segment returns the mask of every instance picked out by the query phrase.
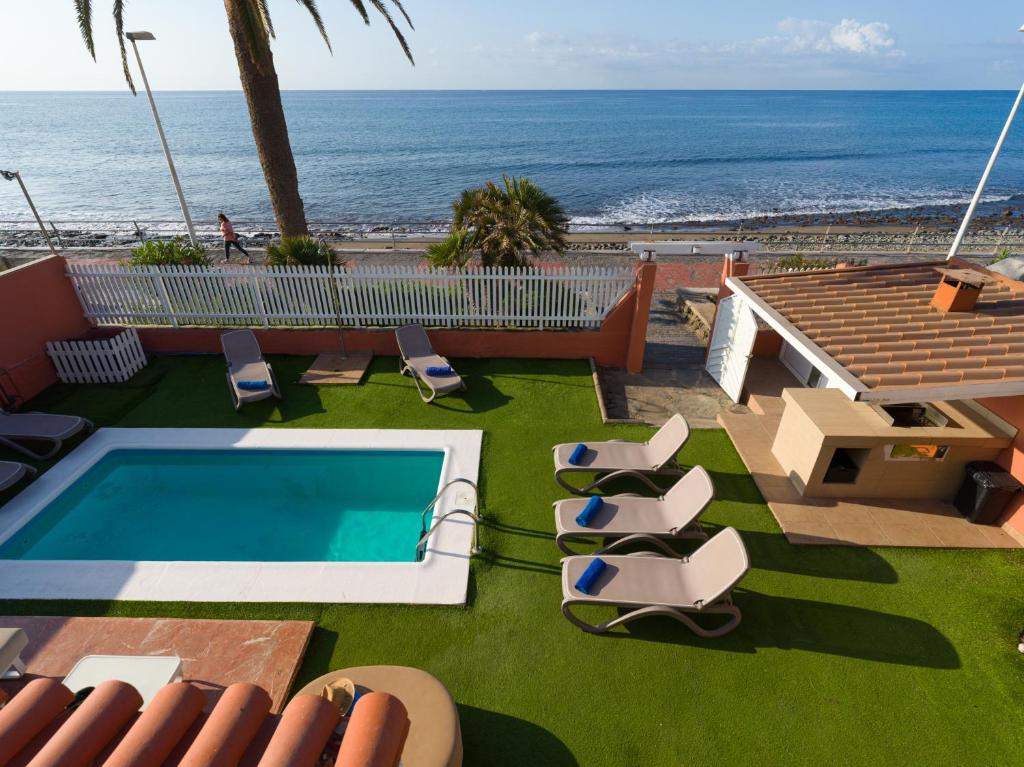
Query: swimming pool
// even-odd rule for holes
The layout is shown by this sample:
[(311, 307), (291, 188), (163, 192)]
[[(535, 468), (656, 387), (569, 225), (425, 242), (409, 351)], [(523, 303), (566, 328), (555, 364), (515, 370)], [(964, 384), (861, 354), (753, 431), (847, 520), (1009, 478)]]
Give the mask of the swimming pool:
[(45, 560), (260, 561), (324, 561), (415, 562), (422, 512), (437, 492), (444, 456), (443, 451), (319, 450), (118, 450), (108, 452), (58, 497), (0, 547), (0, 558)]
[[(462, 517), (442, 522), (420, 562), (416, 560), (422, 510), (452, 478), (478, 479), (481, 433), (477, 431), (339, 430), (101, 429), (0, 510), (0, 597), (159, 599), (187, 600), (464, 603), (472, 525)], [(438, 516), (454, 508), (473, 508), (474, 498), (467, 485), (443, 493), (433, 514)]]

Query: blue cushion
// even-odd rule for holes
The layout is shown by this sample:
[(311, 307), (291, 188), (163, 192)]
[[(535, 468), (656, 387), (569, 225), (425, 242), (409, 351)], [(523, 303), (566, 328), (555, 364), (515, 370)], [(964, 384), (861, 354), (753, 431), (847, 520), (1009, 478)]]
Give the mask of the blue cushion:
[(580, 513), (576, 516), (575, 521), (581, 526), (589, 526), (593, 518), (602, 507), (604, 502), (602, 496), (592, 496)]
[(237, 382), (237, 387), (242, 390), (249, 391), (262, 391), (270, 388), (270, 384), (265, 380), (242, 380)]
[(575, 584), (575, 588), (579, 591), (585, 594), (590, 595), (595, 582), (607, 566), (605, 562), (599, 558), (595, 558), (588, 566)]
[(584, 443), (579, 443), (574, 449), (568, 460), (569, 465), (577, 465), (586, 452), (587, 448)]
[(456, 375), (454, 369), (450, 365), (446, 366), (428, 366), (425, 371), (427, 375), (434, 376), (452, 376)]

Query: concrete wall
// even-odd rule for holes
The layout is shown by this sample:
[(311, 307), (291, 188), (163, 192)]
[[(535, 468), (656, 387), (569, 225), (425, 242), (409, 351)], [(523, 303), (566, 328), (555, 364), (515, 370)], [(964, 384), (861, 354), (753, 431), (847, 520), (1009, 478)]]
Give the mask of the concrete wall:
[(45, 346), (46, 341), (76, 338), (89, 332), (90, 324), (83, 316), (82, 309), (70, 280), (65, 276), (65, 260), (57, 255), (49, 257), (0, 273), (0, 395), (11, 405), (28, 400), (57, 381), (56, 372), (46, 353)]
[[(1001, 453), (998, 460), (1016, 479), (1024, 483), (1024, 396), (982, 399), (978, 402), (1019, 429), (1013, 445)], [(1004, 517), (1005, 523), (1024, 537), (1024, 493), (1019, 493)]]

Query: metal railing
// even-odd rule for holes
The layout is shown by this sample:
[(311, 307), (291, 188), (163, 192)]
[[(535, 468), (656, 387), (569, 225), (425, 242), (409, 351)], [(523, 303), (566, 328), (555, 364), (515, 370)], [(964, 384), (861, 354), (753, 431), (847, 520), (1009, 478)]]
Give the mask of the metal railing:
[[(439, 525), (451, 516), (462, 515), (469, 517), (473, 523), (473, 543), (471, 553), (475, 555), (480, 553), (478, 526), (483, 517), (479, 512), (479, 492), (478, 485), (469, 479), (460, 477), (451, 480), (444, 484), (434, 497), (421, 512), (421, 526), (420, 537), (416, 547), (416, 555), (417, 561), (421, 561), (425, 553), (427, 541), (437, 529)], [(467, 484), (473, 491), (473, 506), (472, 511), (465, 509), (455, 509), (444, 514), (436, 520), (427, 528), (427, 515), (433, 511), (438, 502), (448, 489), (458, 484)]]

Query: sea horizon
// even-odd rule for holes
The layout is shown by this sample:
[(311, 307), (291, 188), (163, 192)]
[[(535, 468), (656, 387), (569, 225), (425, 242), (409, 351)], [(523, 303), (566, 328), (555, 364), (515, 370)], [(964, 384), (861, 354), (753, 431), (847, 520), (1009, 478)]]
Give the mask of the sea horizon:
[[(843, 217), (947, 219), (968, 201), (1012, 100), (1007, 90), (618, 89), (298, 90), (282, 91), (307, 219), (328, 224), (442, 222), (450, 217), (450, 203), (464, 189), (509, 175), (530, 177), (561, 201), (575, 227), (737, 224), (771, 220), (824, 221)], [(124, 91), (0, 91), (0, 156), (24, 175), (44, 218), (70, 222), (171, 221), (181, 218), (146, 100)], [(157, 103), (194, 219), (208, 222), (222, 209), (237, 220), (273, 221), (241, 90), (157, 90)], [(1024, 206), (1024, 153), (1011, 141), (987, 189), (982, 216)], [(0, 186), (0, 222), (30, 220), (16, 190)]]

